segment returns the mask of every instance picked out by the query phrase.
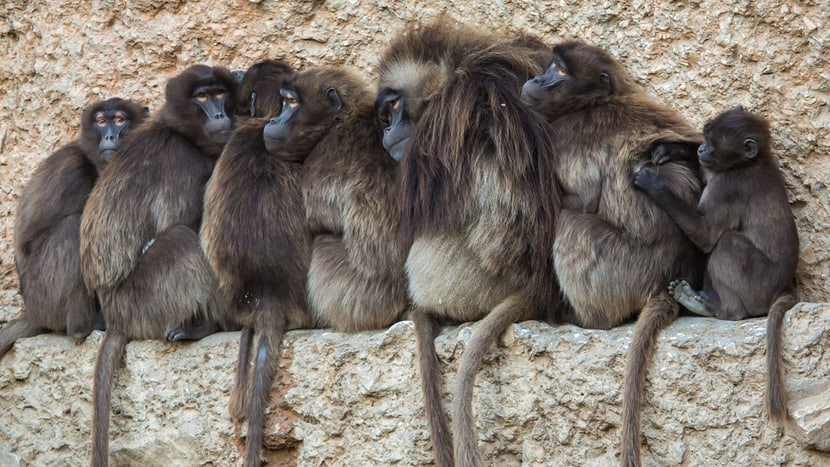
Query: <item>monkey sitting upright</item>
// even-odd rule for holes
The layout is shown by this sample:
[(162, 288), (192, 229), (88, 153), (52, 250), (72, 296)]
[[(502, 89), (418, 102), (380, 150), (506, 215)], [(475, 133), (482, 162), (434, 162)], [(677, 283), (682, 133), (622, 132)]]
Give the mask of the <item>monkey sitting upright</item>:
[(674, 196), (652, 165), (644, 167), (636, 174), (634, 183), (667, 212), (694, 244), (708, 256), (703, 290), (695, 291), (687, 281), (681, 279), (670, 282), (669, 291), (677, 301), (693, 313), (730, 320), (736, 320), (769, 314), (767, 362), (768, 366), (767, 409), (770, 419), (779, 423), (786, 417), (786, 399), (780, 365), (780, 331), (784, 315), (796, 302), (794, 280), (799, 248), (798, 236), (782, 176), (775, 160), (771, 154), (769, 125), (764, 119), (745, 111), (740, 106), (719, 115), (704, 126), (705, 143), (698, 148), (698, 156), (706, 184), (697, 207), (692, 206)]
[(86, 288), (81, 272), (80, 241), (80, 223), (86, 200), (96, 183), (101, 172), (113, 156), (118, 145), (127, 132), (141, 124), (149, 111), (139, 103), (118, 97), (91, 103), (81, 114), (81, 132), (76, 139), (60, 148), (38, 164), (18, 202), (14, 236), (15, 260), (24, 307), (22, 316), (12, 320), (0, 331), (0, 358), (4, 355), (18, 339), (50, 331), (60, 332), (77, 339), (85, 337), (93, 330), (105, 329), (105, 321), (94, 293)]

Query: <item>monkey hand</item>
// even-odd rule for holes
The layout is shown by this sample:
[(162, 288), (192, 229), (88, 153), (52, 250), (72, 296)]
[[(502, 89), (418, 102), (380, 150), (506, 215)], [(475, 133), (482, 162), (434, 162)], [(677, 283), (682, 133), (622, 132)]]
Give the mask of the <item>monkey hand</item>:
[(635, 173), (634, 182), (634, 186), (650, 195), (663, 191), (666, 187), (666, 182), (658, 175), (658, 170), (654, 165), (646, 164)]
[(674, 161), (691, 161), (696, 160), (696, 147), (691, 146), (679, 143), (662, 143), (657, 145), (652, 149), (651, 156), (651, 162), (656, 165), (660, 165)]

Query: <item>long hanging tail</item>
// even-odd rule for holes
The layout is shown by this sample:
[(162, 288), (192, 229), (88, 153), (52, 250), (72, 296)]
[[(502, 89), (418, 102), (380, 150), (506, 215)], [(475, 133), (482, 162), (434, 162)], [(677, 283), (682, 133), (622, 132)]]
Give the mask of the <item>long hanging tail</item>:
[(435, 457), (435, 464), (439, 467), (454, 467), (453, 451), (448, 419), (443, 409), (442, 397), (440, 363), (436, 351), (434, 341), (440, 330), (437, 322), (424, 310), (416, 308), (410, 313), (415, 325), (421, 382), (428, 424)]
[(123, 356), (126, 345), (128, 341), (127, 337), (111, 330), (106, 332), (99, 353), (95, 369), (93, 397), (94, 406), (93, 423), (92, 457), (91, 462), (91, 467), (104, 467), (108, 465), (109, 450), (108, 446), (111, 400), (111, 390), (113, 383), (115, 371)]
[(9, 350), (18, 339), (22, 338), (31, 337), (40, 334), (43, 330), (36, 326), (34, 326), (24, 317), (14, 319), (8, 322), (6, 326), (0, 331), (0, 359)]
[(250, 352), (254, 330), (250, 327), (246, 326), (241, 330), (237, 368), (234, 384), (231, 394), (228, 408), (231, 418), (236, 421), (244, 420), (247, 412), (248, 395), (250, 392), (251, 381), (250, 376)]
[(276, 372), (280, 348), (286, 329), (286, 321), (285, 312), (279, 311), (273, 307), (263, 306), (261, 313), (268, 316), (257, 320), (256, 343), (256, 349), (252, 380), (248, 397), (248, 409), (247, 413), (248, 425), (244, 466), (249, 467), (257, 467), (261, 465), (261, 453), (263, 445), (265, 415), (270, 391)]
[(787, 396), (785, 388), (780, 348), (782, 325), (786, 312), (796, 304), (796, 297), (790, 293), (778, 297), (773, 303), (768, 312), (767, 329), (767, 351), (766, 355), (767, 365), (767, 388), (765, 400), (768, 418), (772, 423), (779, 424), (785, 420), (787, 415)]
[(622, 447), (621, 466), (626, 467), (640, 466), (640, 444), (641, 440), (640, 429), (641, 405), (648, 366), (651, 360), (658, 335), (661, 331), (672, 323), (678, 314), (678, 305), (667, 293), (663, 292), (656, 296), (650, 297), (643, 308), (637, 321), (628, 354), (624, 378), (622, 424)]
[(478, 445), (478, 438), (472, 406), (474, 383), (485, 354), (493, 347), (497, 340), (509, 325), (527, 317), (532, 308), (522, 296), (517, 294), (508, 297), (483, 318), (466, 348), (460, 362), (457, 377), (457, 384), (453, 402), (453, 433), (455, 437), (454, 454), (459, 466), (479, 466), (484, 464)]

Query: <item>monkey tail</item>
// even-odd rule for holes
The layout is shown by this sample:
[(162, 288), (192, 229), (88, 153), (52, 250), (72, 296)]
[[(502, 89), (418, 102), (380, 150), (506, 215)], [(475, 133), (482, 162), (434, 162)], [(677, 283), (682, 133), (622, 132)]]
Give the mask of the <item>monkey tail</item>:
[(35, 336), (41, 333), (42, 329), (31, 324), (25, 316), (8, 321), (7, 325), (0, 331), (0, 359), (9, 350), (18, 339)]
[(455, 465), (453, 456), (452, 439), (449, 430), (447, 417), (443, 409), (440, 366), (434, 343), (440, 329), (435, 319), (424, 310), (416, 307), (411, 313), (411, 317), (415, 325), (422, 389), (436, 466), (441, 467), (451, 467)]
[(123, 356), (128, 339), (124, 335), (111, 330), (106, 332), (99, 352), (95, 370), (93, 396), (94, 407), (93, 422), (92, 458), (91, 467), (104, 467), (108, 465), (109, 449), (108, 445), (111, 401), (111, 390), (113, 383), (115, 371)]
[[(274, 306), (268, 306), (265, 302), (259, 312), (263, 319), (257, 319), (256, 342), (253, 373), (248, 396), (247, 411), (248, 425), (244, 466), (249, 467), (257, 467), (261, 465), (261, 453), (263, 445), (265, 417), (269, 395), (276, 371), (280, 348), (286, 329), (286, 312)], [(270, 299), (262, 298), (263, 303)]]
[(787, 396), (784, 381), (780, 346), (782, 325), (786, 312), (796, 304), (796, 299), (793, 294), (787, 293), (777, 297), (768, 311), (767, 330), (767, 351), (766, 355), (767, 365), (767, 387), (765, 403), (769, 420), (777, 425), (783, 422), (787, 415)]
[(250, 368), (251, 364), (250, 359), (250, 352), (254, 329), (245, 325), (241, 331), (239, 349), (237, 368), (234, 385), (229, 402), (229, 414), (233, 420), (238, 421), (242, 420), (246, 417), (248, 400), (247, 395), (250, 391)]
[(453, 433), (455, 437), (454, 456), (460, 466), (482, 466), (483, 460), (478, 445), (478, 439), (472, 407), (473, 392), (475, 379), (480, 366), (485, 355), (509, 325), (525, 317), (532, 308), (521, 294), (516, 294), (508, 297), (492, 310), (480, 323), (465, 350), (459, 364), (456, 389), (453, 401)]
[(624, 378), (623, 397), (622, 430), (622, 447), (621, 466), (626, 467), (633, 467), (641, 465), (640, 456), (640, 425), (641, 405), (648, 365), (651, 360), (659, 333), (675, 319), (678, 313), (678, 305), (665, 291), (649, 298), (638, 317), (628, 354)]

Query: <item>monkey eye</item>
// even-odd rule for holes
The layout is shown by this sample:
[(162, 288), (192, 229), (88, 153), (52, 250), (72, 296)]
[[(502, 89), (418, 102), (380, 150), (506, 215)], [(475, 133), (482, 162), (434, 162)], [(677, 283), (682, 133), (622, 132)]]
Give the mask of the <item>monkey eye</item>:
[(103, 127), (107, 126), (107, 119), (102, 115), (98, 115), (100, 116), (96, 116), (95, 121), (96, 125), (103, 128)]
[(126, 119), (122, 116), (117, 116), (113, 118), (113, 120), (117, 127), (118, 126), (122, 126), (126, 123)]
[(225, 96), (225, 92), (224, 90), (220, 90), (215, 93), (214, 96), (215, 99), (223, 99)]
[(196, 100), (202, 103), (203, 103), (207, 102), (208, 98), (208, 94), (205, 92), (200, 92), (196, 94), (195, 95)]
[(286, 95), (284, 99), (284, 105), (286, 105), (290, 108), (293, 109), (297, 107), (298, 103), (298, 102), (294, 97), (290, 95)]
[(389, 101), (387, 104), (390, 110), (395, 111), (399, 110), (400, 104), (400, 99), (394, 99), (396, 100)]
[(383, 125), (387, 125), (391, 124), (391, 116), (389, 112), (381, 110), (378, 114), (378, 117), (380, 121)]

